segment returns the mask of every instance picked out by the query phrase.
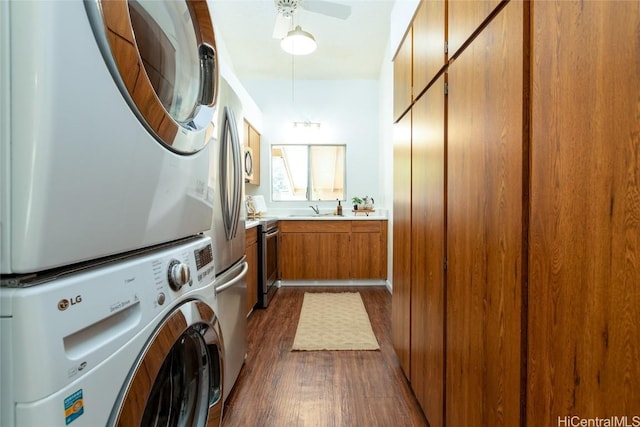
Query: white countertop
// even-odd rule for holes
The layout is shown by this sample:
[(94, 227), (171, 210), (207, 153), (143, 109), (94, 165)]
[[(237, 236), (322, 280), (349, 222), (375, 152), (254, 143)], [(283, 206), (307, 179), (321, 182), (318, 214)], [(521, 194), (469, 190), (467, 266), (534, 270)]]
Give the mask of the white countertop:
[(279, 216), (278, 219), (281, 220), (316, 220), (323, 221), (330, 220), (328, 221), (335, 220), (387, 220), (386, 216), (378, 215), (374, 215), (370, 212), (369, 217), (363, 214), (357, 215), (338, 216), (329, 214), (325, 215), (322, 214), (318, 215), (297, 215)]
[(253, 220), (247, 219), (245, 223), (245, 228), (248, 229), (255, 227), (259, 225), (259, 221), (257, 220)]
[[(356, 214), (350, 211), (342, 216), (333, 215), (333, 212), (322, 212), (319, 214), (307, 213), (306, 211), (274, 212), (270, 212), (264, 216), (271, 218), (276, 218), (279, 220), (304, 220), (325, 221), (348, 220), (387, 220), (387, 211), (384, 209), (371, 212), (367, 215), (363, 213)], [(259, 225), (259, 220), (247, 219), (245, 227), (248, 229)]]

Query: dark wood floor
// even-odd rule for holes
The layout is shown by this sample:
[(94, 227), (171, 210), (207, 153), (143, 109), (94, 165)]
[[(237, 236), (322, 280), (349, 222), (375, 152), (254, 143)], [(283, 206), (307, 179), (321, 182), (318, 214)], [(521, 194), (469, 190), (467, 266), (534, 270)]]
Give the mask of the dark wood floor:
[[(323, 427), (342, 426), (356, 427), (363, 426), (426, 426), (427, 424), (402, 372), (392, 348), (390, 323), (391, 297), (385, 287), (337, 287), (321, 288), (281, 287), (267, 310), (256, 309), (249, 318), (248, 355), (237, 382), (225, 405), (223, 427), (248, 426), (319, 426)], [(360, 291), (381, 351), (335, 351), (291, 352), (304, 292), (349, 292)]]

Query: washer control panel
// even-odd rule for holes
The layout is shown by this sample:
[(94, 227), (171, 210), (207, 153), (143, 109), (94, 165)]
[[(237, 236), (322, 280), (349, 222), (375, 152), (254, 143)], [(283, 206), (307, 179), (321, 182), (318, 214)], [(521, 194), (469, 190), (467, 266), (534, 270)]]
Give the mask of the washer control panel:
[(156, 295), (155, 300), (155, 306), (159, 308), (183, 294), (209, 285), (215, 280), (215, 271), (213, 259), (213, 247), (210, 239), (206, 239), (194, 244), (189, 245), (179, 250), (173, 250), (164, 256), (158, 257), (152, 261), (152, 268), (154, 279)]
[(109, 263), (67, 274), (45, 285), (20, 288), (0, 288), (0, 322), (3, 328), (10, 328), (12, 334), (0, 334), (0, 348), (11, 338), (11, 371), (14, 378), (37, 378), (38, 382), (18, 381), (15, 390), (16, 401), (31, 403), (50, 396), (70, 384), (75, 383), (112, 356), (135, 337), (143, 341), (153, 333), (156, 323), (178, 304), (192, 298), (213, 302), (215, 274), (212, 243), (209, 237), (202, 236), (148, 251)]
[(213, 258), (213, 250), (211, 244), (207, 244), (207, 245), (201, 248), (194, 251), (194, 255), (198, 274), (197, 278), (199, 282), (204, 279), (213, 280), (215, 271), (214, 267)]
[(174, 259), (169, 263), (168, 270), (168, 281), (169, 285), (174, 291), (178, 291), (185, 285), (191, 282), (191, 276), (189, 266), (185, 263)]

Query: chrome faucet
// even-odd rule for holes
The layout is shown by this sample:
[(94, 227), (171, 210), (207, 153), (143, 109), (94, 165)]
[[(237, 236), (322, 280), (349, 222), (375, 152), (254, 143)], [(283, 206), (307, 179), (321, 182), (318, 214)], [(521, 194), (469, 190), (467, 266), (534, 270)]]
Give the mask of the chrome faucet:
[(308, 207), (311, 207), (316, 214), (320, 214), (320, 212), (317, 204), (315, 207), (311, 205)]

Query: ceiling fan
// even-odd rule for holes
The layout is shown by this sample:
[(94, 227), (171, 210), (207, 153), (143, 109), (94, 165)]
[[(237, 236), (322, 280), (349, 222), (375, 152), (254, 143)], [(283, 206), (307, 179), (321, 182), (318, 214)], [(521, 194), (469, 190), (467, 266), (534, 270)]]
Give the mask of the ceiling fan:
[(281, 39), (285, 37), (290, 29), (293, 15), (299, 7), (310, 12), (316, 13), (344, 20), (350, 16), (351, 12), (351, 6), (324, 0), (274, 0), (277, 12), (273, 33), (273, 38)]

